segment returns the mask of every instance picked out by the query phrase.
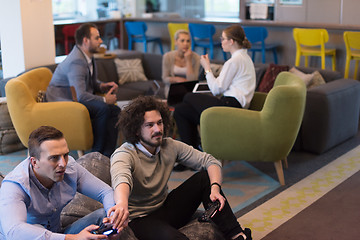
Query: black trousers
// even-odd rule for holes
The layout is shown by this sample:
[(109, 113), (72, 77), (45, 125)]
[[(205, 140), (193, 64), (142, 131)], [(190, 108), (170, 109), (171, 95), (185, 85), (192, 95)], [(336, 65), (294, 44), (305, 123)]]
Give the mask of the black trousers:
[[(134, 219), (128, 224), (134, 233), (139, 240), (163, 240), (188, 239), (185, 235), (178, 230), (180, 228), (188, 223), (201, 203), (207, 207), (210, 202), (210, 182), (207, 171), (202, 171), (195, 174), (177, 188), (170, 192), (164, 203), (160, 208), (146, 216)], [(213, 221), (224, 234), (225, 237), (229, 239), (242, 231), (242, 229), (236, 219), (228, 202), (226, 201), (225, 207), (212, 218)], [(223, 192), (220, 193), (224, 196)]]
[(197, 128), (200, 122), (200, 116), (202, 112), (206, 109), (210, 107), (217, 106), (225, 106), (241, 108), (241, 104), (233, 97), (225, 97), (219, 98), (210, 95), (197, 93), (189, 93), (185, 95), (182, 103), (176, 105), (175, 107), (174, 116), (177, 126), (181, 140), (182, 141), (198, 149), (199, 143), (200, 145), (200, 140)]
[(91, 152), (99, 152), (103, 154), (108, 157), (115, 151), (117, 140), (118, 134), (118, 130), (116, 126), (121, 110), (118, 106), (111, 104), (107, 104), (104, 102), (96, 100), (92, 100), (87, 102), (80, 102), (85, 105), (89, 112), (92, 124), (93, 131), (94, 137), (94, 141), (93, 146)]

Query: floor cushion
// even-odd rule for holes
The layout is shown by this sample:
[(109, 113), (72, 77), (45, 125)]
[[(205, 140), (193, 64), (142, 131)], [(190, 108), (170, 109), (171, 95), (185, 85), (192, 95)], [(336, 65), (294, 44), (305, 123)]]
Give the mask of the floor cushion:
[(1, 99), (0, 97), (0, 155), (9, 153), (17, 151), (25, 148), (17, 135), (13, 125), (8, 111), (6, 97), (2, 97)]

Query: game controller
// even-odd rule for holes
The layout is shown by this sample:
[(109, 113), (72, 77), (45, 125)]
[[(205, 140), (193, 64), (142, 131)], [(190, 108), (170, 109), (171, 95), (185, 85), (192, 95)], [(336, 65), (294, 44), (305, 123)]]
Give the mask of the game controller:
[(209, 204), (208, 208), (198, 219), (198, 221), (203, 222), (207, 222), (216, 214), (219, 209), (221, 205), (219, 201), (220, 200), (216, 200), (216, 201)]
[(112, 228), (112, 226), (106, 226), (104, 225), (102, 226), (98, 229), (90, 232), (93, 234), (102, 235), (110, 236), (109, 235), (117, 233), (117, 230)]

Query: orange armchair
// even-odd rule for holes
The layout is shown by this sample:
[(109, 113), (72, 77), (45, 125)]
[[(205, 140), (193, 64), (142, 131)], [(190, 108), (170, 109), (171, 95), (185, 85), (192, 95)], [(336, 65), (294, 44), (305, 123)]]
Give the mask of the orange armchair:
[(83, 151), (91, 148), (93, 143), (93, 137), (91, 121), (88, 111), (84, 105), (76, 102), (37, 102), (37, 98), (39, 91), (46, 91), (48, 85), (52, 77), (52, 72), (47, 68), (43, 67), (31, 70), (17, 77), (12, 79), (6, 84), (5, 88), (9, 113), (15, 129), (20, 139), (24, 146), (28, 147), (28, 138), (31, 132), (37, 128), (44, 125), (52, 126), (62, 131), (68, 144), (70, 150), (78, 150), (79, 155), (82, 155)]

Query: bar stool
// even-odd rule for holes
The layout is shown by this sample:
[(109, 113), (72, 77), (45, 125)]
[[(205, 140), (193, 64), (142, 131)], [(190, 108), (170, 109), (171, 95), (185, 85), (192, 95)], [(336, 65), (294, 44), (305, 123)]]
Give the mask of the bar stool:
[(126, 23), (125, 21), (125, 26), (127, 33), (129, 42), (128, 45), (128, 49), (132, 51), (132, 46), (133, 42), (142, 42), (144, 45), (144, 52), (147, 52), (147, 43), (150, 42), (157, 42), (159, 45), (161, 54), (163, 54), (163, 49), (161, 41), (162, 40), (158, 37), (152, 37), (146, 36), (147, 26), (145, 22), (133, 22), (127, 21)]
[(360, 32), (345, 31), (343, 35), (344, 40), (346, 48), (346, 62), (345, 69), (344, 78), (348, 78), (349, 74), (350, 60), (355, 60), (354, 76), (352, 78), (357, 79), (358, 66), (360, 58)]
[[(68, 55), (73, 45), (75, 45), (75, 38), (74, 38), (76, 30), (77, 30), (80, 25), (81, 24), (75, 24), (71, 25), (66, 25), (62, 28), (62, 32), (64, 36), (64, 40), (65, 54)], [(69, 49), (69, 44), (71, 44), (71, 46)]]
[(293, 35), (296, 45), (296, 53), (295, 66), (299, 66), (301, 56), (305, 56), (305, 66), (308, 67), (308, 56), (321, 56), (321, 68), (325, 70), (325, 56), (332, 56), (332, 70), (335, 71), (336, 69), (336, 49), (326, 49), (325, 44), (329, 39), (328, 33), (326, 29), (313, 29), (293, 28)]
[(247, 49), (252, 53), (252, 57), (253, 63), (255, 60), (255, 53), (257, 52), (261, 52), (262, 56), (262, 63), (265, 63), (265, 55), (266, 51), (273, 51), (274, 63), (278, 65), (277, 52), (276, 50), (279, 45), (274, 43), (268, 44), (265, 43), (265, 39), (266, 39), (268, 35), (268, 30), (264, 27), (243, 27), (246, 36), (252, 45), (250, 49)]
[[(221, 42), (219, 41), (215, 41), (213, 40), (213, 36), (215, 33), (215, 26), (211, 24), (201, 24), (189, 23), (189, 30), (190, 30), (192, 50), (194, 51), (196, 46), (203, 47), (204, 49), (204, 54), (206, 54), (208, 47), (210, 50), (210, 59), (214, 59), (214, 47), (221, 47)], [(225, 62), (227, 58), (226, 54), (221, 48), (223, 55)]]
[(175, 36), (176, 31), (181, 30), (181, 29), (189, 31), (189, 28), (188, 23), (168, 23), (168, 29), (171, 41), (171, 50), (175, 50)]

